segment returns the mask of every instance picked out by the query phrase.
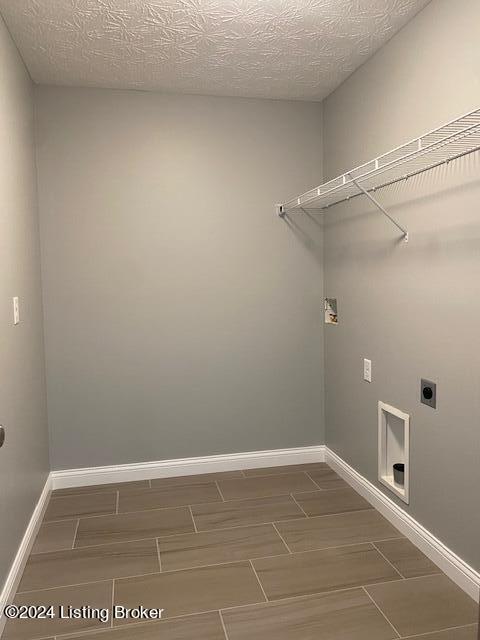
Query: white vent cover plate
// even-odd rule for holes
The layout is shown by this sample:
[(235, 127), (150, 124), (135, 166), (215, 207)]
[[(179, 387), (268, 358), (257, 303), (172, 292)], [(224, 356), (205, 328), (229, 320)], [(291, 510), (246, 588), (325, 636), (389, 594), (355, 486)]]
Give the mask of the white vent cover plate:
[(35, 82), (43, 84), (122, 88), (219, 95), (320, 101), (388, 40), (420, 10), (428, 4), (428, 0), (0, 0), (0, 9)]
[[(385, 403), (379, 401), (378, 406), (378, 480), (404, 502), (409, 503), (409, 483), (410, 477), (409, 459), (410, 437), (410, 416), (402, 411)], [(403, 463), (405, 467), (403, 486), (396, 483), (393, 476), (393, 467), (394, 463)]]

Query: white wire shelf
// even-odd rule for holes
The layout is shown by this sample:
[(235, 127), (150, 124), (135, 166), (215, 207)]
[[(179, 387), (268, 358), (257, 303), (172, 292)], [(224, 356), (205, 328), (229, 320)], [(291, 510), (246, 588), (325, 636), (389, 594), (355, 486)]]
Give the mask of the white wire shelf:
[(477, 109), (411, 141), (288, 201), (277, 206), (277, 211), (280, 216), (290, 213), (298, 213), (308, 211), (320, 213), (332, 206), (363, 194), (369, 197), (393, 223), (397, 225), (408, 239), (407, 231), (396, 223), (370, 193), (381, 188), (409, 178), (471, 153), (480, 149), (480, 109)]

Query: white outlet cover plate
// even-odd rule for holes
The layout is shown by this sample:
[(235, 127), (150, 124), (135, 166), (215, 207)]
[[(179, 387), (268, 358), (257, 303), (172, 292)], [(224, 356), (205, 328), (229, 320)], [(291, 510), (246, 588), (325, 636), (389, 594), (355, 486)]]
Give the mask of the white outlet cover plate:
[(19, 304), (19, 298), (14, 296), (13, 301), (13, 313), (14, 325), (18, 325), (20, 321)]
[(364, 380), (368, 382), (372, 382), (372, 364), (371, 360), (367, 359), (364, 359)]

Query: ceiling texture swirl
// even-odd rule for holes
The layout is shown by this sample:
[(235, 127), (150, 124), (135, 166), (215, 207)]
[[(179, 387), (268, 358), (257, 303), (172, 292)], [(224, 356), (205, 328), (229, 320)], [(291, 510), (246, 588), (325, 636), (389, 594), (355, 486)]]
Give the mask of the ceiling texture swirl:
[(430, 0), (0, 0), (0, 9), (35, 82), (43, 84), (100, 87), (279, 99), (322, 100), (427, 4)]

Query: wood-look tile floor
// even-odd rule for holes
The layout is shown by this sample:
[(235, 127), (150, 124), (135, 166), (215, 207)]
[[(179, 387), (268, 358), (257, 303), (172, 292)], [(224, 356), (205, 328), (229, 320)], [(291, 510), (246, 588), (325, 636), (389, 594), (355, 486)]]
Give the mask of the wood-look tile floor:
[(54, 491), (14, 601), (19, 605), (85, 606), (110, 610), (113, 605), (164, 609), (161, 621), (113, 620), (102, 622), (99, 618), (22, 620), (8, 622), (3, 640), (246, 640), (388, 640), (403, 638), (423, 640), (477, 640), (477, 605), (324, 463), (318, 463), (76, 488)]

